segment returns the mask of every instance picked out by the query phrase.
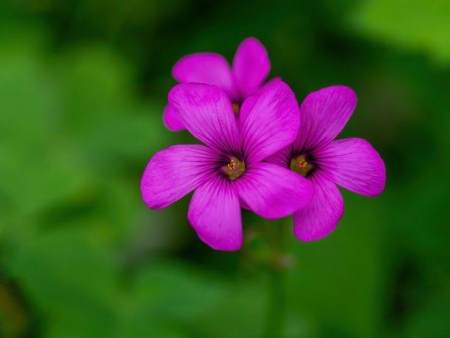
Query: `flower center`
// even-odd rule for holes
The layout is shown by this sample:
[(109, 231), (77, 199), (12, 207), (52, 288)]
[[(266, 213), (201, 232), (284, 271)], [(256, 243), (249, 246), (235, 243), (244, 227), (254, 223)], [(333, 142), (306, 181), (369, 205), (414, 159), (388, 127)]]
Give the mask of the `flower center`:
[(290, 162), (290, 169), (296, 172), (305, 177), (308, 176), (315, 167), (310, 158), (306, 154), (302, 154), (292, 158)]
[(239, 114), (240, 110), (240, 104), (236, 102), (234, 102), (233, 104), (232, 102), (232, 107), (233, 111), (235, 114)]
[(230, 180), (234, 180), (238, 178), (244, 173), (246, 168), (244, 162), (235, 157), (231, 157), (228, 163), (221, 167), (222, 172), (225, 173)]

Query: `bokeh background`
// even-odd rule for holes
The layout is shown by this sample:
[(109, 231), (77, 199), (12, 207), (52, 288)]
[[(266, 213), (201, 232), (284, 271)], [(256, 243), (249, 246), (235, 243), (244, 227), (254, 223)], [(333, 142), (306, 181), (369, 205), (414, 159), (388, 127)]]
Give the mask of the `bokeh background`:
[(187, 199), (159, 213), (147, 209), (139, 198), (139, 179), (145, 164), (155, 151), (170, 144), (192, 141), (186, 133), (172, 134), (162, 126), (161, 116), (168, 91), (174, 82), (170, 75), (171, 66), (184, 54), (199, 51), (217, 51), (231, 59), (239, 42), (247, 36), (257, 36), (267, 46), (272, 62), (272, 76), (280, 75), (296, 90), (299, 100), (312, 90), (335, 83), (351, 85), (359, 94), (359, 105), (343, 135), (366, 137), (380, 152), (387, 163), (388, 181), (384, 195), (370, 200), (345, 192), (346, 214), (336, 232), (321, 242), (304, 244), (289, 235), (286, 243), (292, 265), (286, 273), (286, 301), (282, 337), (335, 338), (450, 338), (450, 133), (450, 2), (446, 0), (243, 1), (57, 0), (0, 0), (0, 337), (67, 338), (185, 338), (260, 338), (271, 319), (268, 313), (268, 275), (261, 261), (267, 254), (258, 233), (265, 227), (257, 218), (246, 215), (246, 228), (252, 234), (241, 253), (215, 253), (200, 243), (186, 221)]

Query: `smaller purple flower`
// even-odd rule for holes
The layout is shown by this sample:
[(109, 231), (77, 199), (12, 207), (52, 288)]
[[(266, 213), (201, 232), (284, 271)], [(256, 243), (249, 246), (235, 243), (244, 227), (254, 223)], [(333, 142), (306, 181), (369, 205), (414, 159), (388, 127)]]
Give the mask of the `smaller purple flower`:
[(294, 232), (299, 241), (313, 241), (321, 239), (334, 231), (344, 212), (344, 203), (343, 198), (337, 186), (343, 187), (360, 195), (372, 197), (378, 195), (384, 190), (386, 176), (384, 162), (378, 153), (366, 140), (358, 138), (350, 138), (339, 140), (334, 140), (346, 124), (356, 107), (357, 97), (353, 90), (344, 86), (337, 85), (324, 88), (309, 94), (300, 106), (300, 114), (301, 120), (299, 132), (295, 142), (272, 157), (269, 161), (288, 168), (309, 180), (313, 185), (314, 192), (311, 204), (293, 214)]
[[(172, 76), (180, 83), (198, 83), (214, 85), (224, 90), (227, 94), (232, 103), (233, 111), (238, 112), (244, 99), (256, 93), (261, 86), (270, 71), (270, 62), (267, 51), (262, 43), (257, 38), (249, 37), (242, 41), (235, 54), (231, 68), (228, 62), (221, 54), (206, 52), (190, 54), (183, 57), (175, 64), (172, 70)], [(172, 131), (177, 131), (185, 129), (176, 108), (169, 103), (164, 110), (163, 121), (166, 127)]]
[(287, 169), (271, 163), (264, 162), (265, 159), (292, 143), (297, 135), (299, 123), (299, 112), (296, 98), (288, 86), (280, 80), (275, 79), (263, 87), (258, 94), (244, 101), (239, 117), (234, 114), (231, 101), (225, 92), (217, 87), (203, 84), (179, 84), (169, 92), (169, 102), (177, 109), (180, 119), (189, 132), (204, 144), (178, 145), (172, 146), (158, 152), (151, 158), (144, 172), (141, 182), (141, 191), (143, 199), (148, 207), (157, 209), (166, 207), (193, 191), (193, 195), (189, 206), (188, 219), (202, 241), (216, 250), (237, 250), (242, 246), (243, 238), (241, 219), (241, 207), (247, 208), (264, 218), (271, 219), (287, 216), (310, 202), (312, 191), (311, 184), (303, 177)]

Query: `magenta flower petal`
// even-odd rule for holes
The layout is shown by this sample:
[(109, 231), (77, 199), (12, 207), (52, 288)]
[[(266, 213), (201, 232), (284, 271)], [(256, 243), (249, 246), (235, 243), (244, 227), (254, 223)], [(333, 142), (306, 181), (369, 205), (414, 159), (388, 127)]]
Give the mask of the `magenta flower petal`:
[(316, 175), (310, 180), (313, 184), (314, 191), (312, 199), (309, 205), (305, 208), (299, 210), (293, 215), (294, 227), (294, 233), (297, 238), (302, 241), (314, 241), (319, 240), (325, 237), (335, 230), (337, 224), (343, 215), (344, 207), (343, 197), (335, 184), (320, 175)]
[(262, 43), (257, 38), (250, 37), (241, 42), (234, 57), (232, 71), (235, 83), (241, 96), (242, 97), (246, 97), (255, 93), (256, 91), (267, 76), (270, 70), (270, 62), (267, 51)]
[[(248, 105), (249, 109), (245, 109), (241, 110), (240, 118), (241, 124), (241, 132), (245, 148), (249, 155), (249, 160), (257, 162), (264, 159), (287, 146), (294, 141), (298, 131), (300, 119), (297, 101), (294, 94), (287, 84), (279, 79), (275, 79), (262, 88), (255, 101)], [(255, 100), (253, 97), (249, 100)], [(244, 101), (244, 107), (247, 105)]]
[(195, 53), (183, 57), (173, 66), (172, 73), (173, 77), (180, 83), (198, 83), (214, 85), (226, 91), (231, 96), (235, 96), (235, 90), (230, 66), (225, 58), (219, 54), (215, 53)]
[(243, 241), (243, 233), (242, 229), (240, 208), (238, 196), (231, 187), (231, 184), (219, 176), (212, 177), (195, 191), (189, 206), (188, 217), (189, 221), (197, 233), (200, 239), (209, 246), (216, 250), (231, 251), (237, 250), (241, 248)]
[(240, 197), (243, 201), (245, 206), (254, 212), (258, 215), (267, 219), (274, 219), (288, 216), (299, 209), (306, 206), (311, 200), (313, 190), (310, 182), (304, 178), (289, 170), (270, 163), (259, 163), (256, 167), (250, 168), (244, 177), (236, 182), (236, 187)]
[(384, 162), (376, 150), (366, 140), (358, 138), (349, 138), (335, 141), (319, 150), (316, 153), (320, 166), (331, 180), (337, 184), (353, 192), (366, 196), (375, 196), (379, 194), (384, 190), (386, 177), (386, 172)]
[(172, 88), (169, 94), (169, 103), (177, 110), (182, 123), (191, 133), (195, 137), (207, 145), (218, 150), (237, 150), (240, 146), (240, 138), (236, 119), (232, 109), (231, 103), (225, 92), (217, 87), (203, 84), (179, 84)]
[(348, 87), (339, 85), (324, 88), (309, 94), (304, 100), (300, 107), (301, 123), (299, 134), (294, 146), (299, 149), (310, 149), (315, 148), (330, 142), (339, 134), (344, 127), (351, 116), (356, 106), (357, 100), (356, 95), (352, 89)]
[(163, 114), (163, 122), (166, 128), (170, 130), (171, 131), (179, 131), (184, 129), (184, 127), (179, 116), (177, 111), (172, 105), (168, 104), (165, 108)]
[(288, 146), (277, 152), (266, 159), (267, 162), (271, 163), (287, 168), (289, 167), (289, 164), (290, 158), (292, 154), (292, 146)]
[(151, 158), (145, 169), (141, 182), (141, 194), (144, 201), (150, 208), (164, 208), (178, 200), (198, 187), (211, 173), (213, 164), (217, 159), (216, 154), (210, 149), (202, 145), (174, 145), (158, 152)]
[(253, 108), (258, 99), (258, 95), (256, 94), (248, 97), (243, 101), (241, 106), (240, 109), (239, 114), (242, 115), (242, 114), (247, 115)]

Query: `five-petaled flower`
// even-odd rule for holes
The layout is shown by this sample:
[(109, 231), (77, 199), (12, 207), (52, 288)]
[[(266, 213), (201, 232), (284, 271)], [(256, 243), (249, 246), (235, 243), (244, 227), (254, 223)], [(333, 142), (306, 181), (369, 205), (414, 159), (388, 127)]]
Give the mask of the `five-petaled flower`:
[[(173, 77), (180, 83), (198, 83), (214, 85), (222, 89), (226, 92), (232, 103), (233, 110), (237, 113), (244, 99), (256, 93), (263, 83), (270, 70), (270, 62), (267, 51), (261, 42), (255, 38), (250, 37), (242, 41), (235, 54), (231, 68), (227, 61), (222, 55), (215, 53), (196, 53), (182, 57), (174, 66), (172, 70)], [(169, 102), (164, 111), (163, 116), (164, 125), (170, 130), (175, 131), (186, 129), (177, 111), (176, 107)]]
[(144, 172), (141, 182), (141, 193), (146, 204), (151, 208), (165, 208), (194, 190), (189, 206), (188, 219), (202, 241), (217, 250), (236, 250), (241, 247), (243, 240), (241, 217), (241, 206), (266, 219), (273, 219), (287, 216), (310, 203), (312, 192), (312, 184), (307, 179), (284, 167), (263, 161), (293, 142), (297, 135), (300, 121), (299, 109), (295, 96), (287, 85), (278, 78), (267, 83), (259, 92), (243, 101), (239, 116), (233, 112), (232, 103), (227, 93), (218, 87), (204, 84), (178, 84), (169, 92), (169, 102), (177, 111), (183, 126), (205, 145), (175, 145), (158, 152), (150, 160)]
[(304, 241), (312, 241), (321, 239), (332, 232), (343, 215), (344, 207), (343, 198), (337, 185), (364, 196), (376, 196), (384, 190), (385, 182), (385, 164), (377, 152), (366, 140), (358, 138), (350, 138), (339, 140), (334, 140), (348, 121), (356, 106), (357, 99), (355, 93), (350, 88), (343, 86), (332, 86), (318, 90), (308, 95), (300, 106), (300, 113), (301, 121), (298, 135), (294, 143), (273, 156), (270, 161), (292, 170), (312, 182), (314, 190), (312, 201), (307, 207), (299, 210), (293, 215), (294, 227), (294, 232), (297, 238)]

